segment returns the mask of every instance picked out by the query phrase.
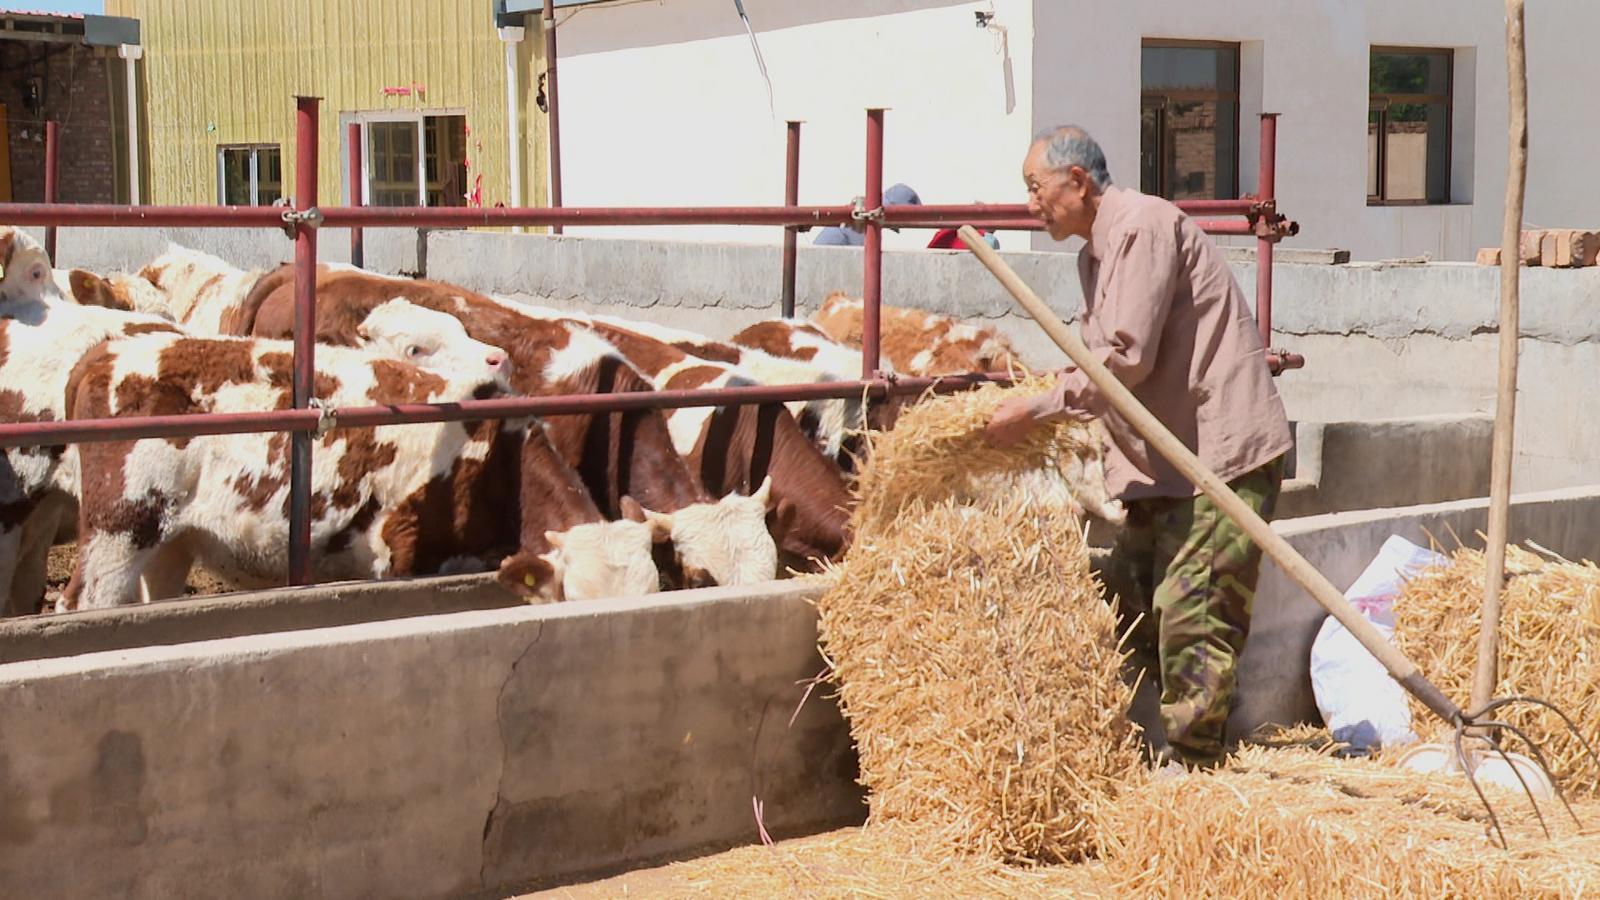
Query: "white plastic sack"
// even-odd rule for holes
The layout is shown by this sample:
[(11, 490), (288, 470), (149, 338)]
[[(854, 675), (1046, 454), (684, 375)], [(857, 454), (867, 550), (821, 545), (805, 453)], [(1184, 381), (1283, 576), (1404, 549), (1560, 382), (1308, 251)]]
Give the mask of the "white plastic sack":
[[(1333, 737), (1355, 750), (1366, 751), (1416, 742), (1405, 693), (1379, 662), (1331, 615), (1322, 624), (1311, 651), (1310, 673), (1316, 704)], [(1390, 536), (1371, 563), (1344, 595), (1388, 640), (1394, 629), (1393, 604), (1406, 580), (1426, 567), (1447, 562), (1444, 556), (1415, 545), (1398, 536)]]

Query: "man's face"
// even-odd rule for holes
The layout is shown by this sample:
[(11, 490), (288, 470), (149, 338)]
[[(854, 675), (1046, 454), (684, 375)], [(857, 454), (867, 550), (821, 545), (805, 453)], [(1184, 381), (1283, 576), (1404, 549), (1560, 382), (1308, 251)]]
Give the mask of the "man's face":
[(1051, 168), (1048, 161), (1046, 143), (1040, 142), (1031, 147), (1024, 161), (1023, 174), (1028, 193), (1028, 206), (1030, 214), (1044, 223), (1052, 239), (1059, 241), (1074, 235), (1088, 239), (1093, 219), (1093, 209), (1090, 202), (1092, 184), (1083, 168), (1076, 166), (1061, 170)]

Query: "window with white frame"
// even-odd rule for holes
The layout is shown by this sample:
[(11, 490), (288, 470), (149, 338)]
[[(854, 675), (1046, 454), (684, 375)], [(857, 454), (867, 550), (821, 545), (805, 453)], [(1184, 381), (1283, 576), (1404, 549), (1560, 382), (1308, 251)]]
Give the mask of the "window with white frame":
[(359, 123), (363, 158), (363, 203), (374, 206), (458, 207), (468, 205), (466, 116), (457, 112), (386, 112), (347, 113), (341, 118), (345, 124)]
[(218, 203), (225, 205), (248, 206), (271, 206), (282, 197), (282, 178), (281, 149), (278, 145), (258, 144), (222, 145), (217, 148)]

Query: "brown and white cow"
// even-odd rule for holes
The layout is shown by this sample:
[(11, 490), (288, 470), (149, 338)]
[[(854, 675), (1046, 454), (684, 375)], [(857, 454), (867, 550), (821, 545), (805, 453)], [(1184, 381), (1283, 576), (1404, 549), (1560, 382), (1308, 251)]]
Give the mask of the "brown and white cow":
[[(806, 320), (793, 318), (780, 318), (759, 321), (735, 334), (728, 340), (735, 345), (760, 351), (772, 356), (807, 363), (840, 379), (860, 378), (863, 372), (862, 354), (859, 348), (848, 347), (834, 340), (814, 324)], [(883, 370), (887, 373), (895, 372), (892, 362), (884, 360)]]
[[(671, 514), (673, 558), (659, 560), (678, 584), (741, 583), (739, 559), (761, 559), (772, 553), (764, 513), (731, 495), (715, 502), (672, 444), (665, 418), (656, 410), (552, 416), (546, 420), (546, 430), (561, 457), (577, 471), (603, 514), (612, 519), (629, 518), (623, 499), (630, 496), (644, 509)], [(504, 349), (513, 361), (513, 392), (531, 396), (652, 391), (652, 386), (616, 349), (586, 328), (532, 317), (515, 305), (439, 282), (393, 278), (346, 267), (318, 268), (317, 341), (346, 347), (359, 341), (359, 327), (377, 305), (392, 296), (457, 317), (473, 338)], [(291, 333), (293, 313), (293, 270), (286, 266), (262, 278), (248, 297), (241, 318), (259, 336), (282, 337)]]
[(156, 287), (165, 299), (165, 315), (191, 333), (205, 335), (240, 335), (250, 333), (244, 307), (245, 300), (263, 273), (241, 269), (213, 255), (170, 243), (166, 251), (141, 269), (138, 274)]
[[(747, 492), (769, 477), (775, 507), (774, 538), (790, 564), (809, 568), (816, 560), (839, 559), (848, 544), (848, 511), (853, 502), (840, 469), (804, 435), (791, 413), (781, 403), (755, 406), (695, 407), (673, 410), (667, 420), (675, 445), (711, 489)], [(683, 390), (749, 386), (764, 383), (739, 367), (692, 354), (679, 346), (607, 318), (579, 317), (553, 310), (534, 310), (541, 315), (594, 328), (651, 379), (658, 390)]]
[[(514, 569), (542, 596), (649, 592), (660, 579), (651, 561), (652, 525), (606, 522), (604, 534), (594, 533), (603, 520), (571, 470), (560, 466), (539, 425), (533, 424), (515, 453), (471, 422), (333, 429), (319, 440), (313, 474), (311, 540), (318, 579), (369, 578), (490, 567), (500, 561), (507, 524), (515, 533)], [(85, 444), (77, 448), (82, 480), (79, 568), (67, 590), (66, 605), (96, 608), (176, 596), (195, 561), (237, 587), (281, 584), (287, 570), (289, 437), (283, 435), (224, 435)], [(292, 345), (279, 341), (158, 334), (101, 342), (80, 359), (67, 386), (66, 403), (74, 419), (284, 409), (290, 401)], [(476, 366), (449, 377), (360, 350), (320, 347), (314, 394), (329, 407), (464, 401), (494, 392), (507, 375), (493, 348), (476, 345)], [(543, 454), (545, 465), (526, 465), (528, 454)]]
[[(65, 389), (72, 367), (82, 354), (104, 339), (174, 329), (160, 318), (96, 307), (82, 307), (63, 298), (52, 277), (42, 247), (19, 231), (0, 227), (0, 254), (10, 260), (0, 280), (0, 419), (9, 423), (50, 422), (66, 418)], [(64, 445), (9, 448), (0, 454), (0, 614), (16, 615), (36, 613), (44, 594), (48, 551), (60, 535), (71, 536), (76, 518), (78, 482), (76, 460)]]
[[(903, 375), (926, 376), (1007, 370), (1019, 358), (1007, 339), (993, 327), (965, 324), (951, 317), (910, 308), (883, 306), (880, 312), (880, 344), (882, 355)], [(862, 347), (863, 301), (837, 292), (827, 297), (812, 321), (818, 328), (835, 341), (854, 348)]]
[(51, 262), (42, 245), (24, 232), (9, 226), (0, 226), (0, 315), (10, 305), (16, 303), (28, 304), (65, 299), (55, 281)]
[(84, 306), (95, 306), (126, 312), (138, 312), (170, 318), (168, 299), (164, 293), (141, 275), (120, 273), (102, 276), (77, 268), (69, 270), (54, 270), (55, 283), (67, 299)]
[[(845, 363), (835, 356), (817, 362), (770, 353), (733, 342), (720, 341), (692, 332), (654, 323), (639, 322), (616, 317), (567, 315), (584, 322), (619, 328), (635, 334), (642, 334), (669, 345), (697, 359), (734, 366), (749, 383), (773, 385), (816, 384), (860, 379), (860, 354), (840, 347), (844, 356), (855, 355), (854, 369), (844, 369)], [(897, 403), (865, 403), (862, 396), (835, 398), (792, 401), (786, 404), (804, 433), (815, 441), (824, 454), (841, 466), (849, 469), (866, 430), (888, 427), (892, 422)]]

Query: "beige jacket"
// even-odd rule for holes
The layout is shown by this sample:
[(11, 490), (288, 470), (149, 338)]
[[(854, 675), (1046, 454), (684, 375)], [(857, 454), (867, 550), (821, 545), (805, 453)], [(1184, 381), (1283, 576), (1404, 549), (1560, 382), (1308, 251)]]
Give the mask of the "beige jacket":
[[(1104, 192), (1088, 245), (1080, 252), (1078, 264), (1086, 304), (1080, 327), (1085, 344), (1175, 435), (1226, 482), (1268, 463), (1291, 448), (1292, 440), (1284, 408), (1269, 371), (1255, 320), (1220, 250), (1192, 219), (1167, 200), (1112, 186)], [(1194, 495), (1195, 487), (1133, 431), (1128, 423), (1108, 409), (1085, 375), (1074, 367), (1065, 371), (1041, 412), (1051, 420), (1081, 409), (1103, 417), (1112, 441), (1106, 460), (1107, 491), (1122, 500)]]

